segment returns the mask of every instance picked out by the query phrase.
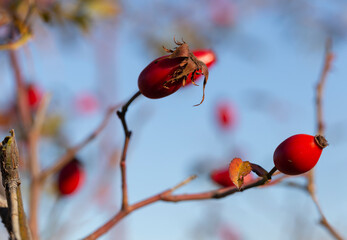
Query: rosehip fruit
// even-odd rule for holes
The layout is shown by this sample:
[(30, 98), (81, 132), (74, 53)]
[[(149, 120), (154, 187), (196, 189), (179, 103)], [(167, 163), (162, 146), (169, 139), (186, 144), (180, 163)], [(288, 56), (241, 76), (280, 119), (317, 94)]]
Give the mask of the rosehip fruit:
[(38, 87), (32, 84), (28, 84), (26, 88), (27, 93), (28, 103), (31, 108), (33, 108), (37, 107), (37, 106), (40, 101), (42, 97), (42, 93), (41, 92), (38, 88)]
[[(210, 177), (212, 180), (214, 182), (219, 185), (223, 187), (226, 187), (235, 186), (235, 185), (230, 178), (229, 172), (229, 168), (225, 168), (221, 169), (215, 170), (211, 172)], [(252, 174), (249, 174), (244, 177), (244, 184), (246, 184), (253, 180), (253, 178)]]
[(61, 195), (69, 195), (75, 193), (81, 186), (83, 184), (85, 175), (84, 170), (80, 161), (76, 159), (74, 159), (63, 167), (60, 171), (58, 175), (58, 188)]
[(208, 78), (208, 70), (207, 65), (212, 65), (216, 60), (215, 54), (210, 50), (199, 50), (191, 52), (187, 44), (183, 42), (174, 42), (179, 46), (174, 50), (163, 49), (172, 54), (160, 57), (151, 62), (140, 74), (138, 80), (138, 86), (141, 93), (146, 97), (154, 99), (165, 97), (177, 91), (180, 87), (191, 83), (195, 83), (195, 80), (202, 75), (205, 75), (204, 88)]
[(274, 163), (276, 168), (280, 171), (285, 174), (292, 175), (298, 175), (306, 172), (312, 169), (317, 163), (321, 155), (322, 151), (328, 144), (325, 138), (319, 135), (315, 136), (304, 134), (298, 134), (290, 137), (283, 141), (276, 149), (273, 156)]

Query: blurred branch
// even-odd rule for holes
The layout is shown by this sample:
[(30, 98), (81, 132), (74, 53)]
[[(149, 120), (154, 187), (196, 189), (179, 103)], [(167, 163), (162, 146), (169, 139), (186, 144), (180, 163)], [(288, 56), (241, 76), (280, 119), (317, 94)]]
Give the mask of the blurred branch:
[(317, 121), (317, 134), (322, 135), (324, 135), (325, 125), (324, 126), (323, 112), (323, 108), (322, 104), (323, 98), (323, 92), (327, 77), (327, 75), (331, 69), (331, 66), (334, 59), (334, 55), (332, 51), (332, 40), (329, 38), (326, 43), (325, 50), (324, 61), (324, 65), (318, 82), (316, 86), (316, 101)]
[(28, 99), (21, 70), (16, 53), (15, 51), (9, 51), (10, 62), (11, 62), (13, 72), (16, 86), (17, 88), (17, 104), (19, 115), (21, 121), (20, 121), (24, 130), (25, 134), (26, 135), (31, 125), (31, 119), (29, 105), (27, 99)]
[(42, 186), (40, 180), (40, 170), (41, 172), (40, 163), (38, 157), (38, 145), (41, 133), (42, 128), (45, 118), (47, 110), (51, 97), (49, 94), (45, 94), (41, 101), (39, 105), (33, 121), (32, 125), (28, 134), (28, 145), (29, 161), (29, 165), (31, 177), (30, 188), (30, 197), (29, 210), (30, 216), (29, 221), (32, 233), (34, 239), (39, 239), (39, 234), (38, 219), (41, 190)]
[(2, 177), (2, 183), (5, 188), (8, 208), (7, 215), (8, 215), (6, 219), (6, 211), (1, 211), (1, 216), (4, 223), (8, 231), (11, 240), (24, 240), (31, 239), (31, 237), (23, 207), (21, 192), (20, 187), (20, 180), (18, 171), (19, 163), (19, 155), (17, 145), (16, 143), (14, 130), (10, 130), (11, 136), (7, 136), (0, 144), (1, 151), (0, 152), (0, 162)]
[(121, 120), (125, 135), (125, 139), (122, 153), (120, 163), (121, 172), (122, 188), (122, 210), (126, 209), (128, 206), (128, 193), (127, 189), (126, 168), (126, 156), (128, 148), (128, 146), (131, 136), (131, 131), (129, 131), (125, 118), (126, 113), (130, 104), (139, 96), (141, 95), (141, 91), (137, 91), (122, 108), (121, 111), (117, 111), (117, 114), (120, 119)]
[[(328, 74), (331, 69), (332, 62), (334, 58), (334, 55), (332, 51), (332, 40), (329, 38), (326, 43), (325, 50), (324, 59), (324, 63), (322, 71), (318, 82), (316, 88), (316, 101), (317, 123), (317, 131), (319, 135), (324, 135), (325, 129), (323, 114), (323, 108), (322, 104), (323, 100), (323, 92), (327, 77)], [(343, 240), (342, 236), (335, 230), (333, 226), (329, 223), (324, 214), (318, 200), (315, 189), (315, 173), (313, 168), (307, 175), (307, 184), (306, 189), (315, 204), (317, 208), (321, 218), (320, 222), (336, 240)]]
[(60, 170), (75, 157), (76, 153), (86, 146), (89, 143), (96, 138), (107, 125), (113, 114), (113, 113), (122, 105), (118, 104), (117, 105), (110, 107), (107, 111), (104, 118), (98, 127), (87, 137), (81, 142), (75, 146), (68, 149), (65, 155), (64, 155), (59, 159), (57, 160), (56, 164), (51, 167), (47, 169), (42, 171), (40, 175), (40, 181), (43, 182), (50, 176), (56, 173)]

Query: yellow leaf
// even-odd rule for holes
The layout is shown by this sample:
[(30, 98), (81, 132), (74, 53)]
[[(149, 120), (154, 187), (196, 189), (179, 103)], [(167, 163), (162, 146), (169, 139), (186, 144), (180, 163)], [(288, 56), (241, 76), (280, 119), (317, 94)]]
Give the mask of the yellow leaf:
[(240, 189), (243, 184), (244, 180), (244, 177), (250, 173), (252, 168), (251, 169), (251, 164), (247, 161), (241, 161), (243, 160), (239, 158), (235, 158), (230, 162), (229, 169), (229, 175), (231, 180), (235, 185), (236, 187)]

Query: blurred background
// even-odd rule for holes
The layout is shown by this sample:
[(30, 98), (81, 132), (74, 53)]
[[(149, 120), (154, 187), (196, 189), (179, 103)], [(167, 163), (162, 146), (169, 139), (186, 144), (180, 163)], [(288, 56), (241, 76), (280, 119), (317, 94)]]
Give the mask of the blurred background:
[[(192, 106), (200, 102), (202, 94), (202, 79), (198, 80), (199, 87), (190, 85), (165, 98), (153, 100), (140, 96), (130, 107), (127, 115), (128, 125), (133, 132), (127, 156), (127, 170), (130, 204), (172, 187), (192, 174), (197, 174), (198, 178), (181, 189), (177, 193), (201, 192), (220, 188), (210, 178), (211, 171), (225, 167), (235, 157), (258, 164), (269, 170), (273, 167), (272, 155), (277, 145), (289, 136), (300, 133), (316, 135), (315, 87), (322, 70), (325, 43), (328, 37), (332, 38), (335, 57), (324, 90), (323, 106), (327, 140), (330, 145), (324, 151), (316, 167), (316, 181), (317, 195), (327, 219), (343, 236), (347, 236), (347, 195), (346, 186), (347, 112), (344, 107), (347, 100), (347, 43), (347, 2), (339, 0), (320, 1), (225, 0), (171, 1), (51, 0), (37, 0), (29, 20), (32, 37), (15, 51), (24, 81), (32, 93), (27, 93), (33, 110), (44, 94), (51, 93), (51, 98), (39, 143), (39, 158), (42, 168), (50, 167), (65, 153), (66, 149), (83, 141), (100, 123), (109, 107), (127, 101), (138, 89), (137, 82), (140, 72), (154, 59), (165, 54), (162, 47), (175, 48), (173, 38), (185, 40), (192, 49), (213, 49), (218, 61), (211, 67), (204, 103), (197, 107)], [(175, 203), (159, 202), (139, 210), (124, 219), (100, 239), (145, 240), (164, 240), (333, 239), (319, 223), (320, 217), (312, 200), (305, 191), (282, 184), (269, 187), (253, 189), (221, 199)], [(77, 191), (66, 196), (59, 194), (56, 176), (49, 178), (43, 189), (39, 209), (39, 226), (41, 239), (82, 239), (117, 213), (121, 200), (119, 160), (125, 134), (115, 113), (107, 126), (97, 138), (75, 155), (83, 167), (84, 182)], [(28, 208), (29, 176), (25, 162), (26, 148), (21, 136), (15, 105), (17, 93), (9, 51), (0, 51), (0, 125), (1, 140), (11, 128), (15, 128), (23, 161), (21, 174), (25, 208)], [(11, 26), (7, 14), (12, 11), (21, 16), (27, 12), (27, 1), (2, 1), (0, 15), (0, 44), (8, 42)], [(299, 176), (289, 180), (303, 185), (306, 180)], [(6, 229), (0, 225), (0, 239), (6, 239)], [(25, 34), (18, 26), (18, 32), (12, 33), (12, 38)], [(221, 120), (220, 114), (227, 114), (227, 120)]]

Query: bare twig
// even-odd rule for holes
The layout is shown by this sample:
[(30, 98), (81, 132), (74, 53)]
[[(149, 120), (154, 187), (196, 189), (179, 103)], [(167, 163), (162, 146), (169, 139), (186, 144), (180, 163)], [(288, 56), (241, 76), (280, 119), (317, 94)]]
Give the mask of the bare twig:
[[(85, 238), (83, 240), (92, 240), (96, 239), (104, 234), (108, 231), (121, 220), (128, 215), (134, 211), (141, 208), (151, 204), (159, 201), (172, 202), (177, 202), (197, 200), (201, 200), (216, 199), (225, 197), (241, 191), (236, 187), (228, 187), (210, 191), (206, 192), (191, 194), (186, 194), (172, 195), (173, 191), (182, 186), (186, 184), (195, 178), (195, 176), (192, 176), (187, 179), (183, 181), (175, 187), (171, 188), (153, 196), (147, 198), (141, 201), (129, 206), (125, 209), (121, 209), (116, 215), (103, 225), (94, 232)], [(261, 178), (248, 184), (243, 187), (242, 191), (259, 186), (264, 185), (271, 179), (272, 175), (268, 174), (268, 175)]]
[(0, 162), (2, 177), (2, 183), (5, 188), (8, 208), (9, 219), (3, 219), (6, 227), (9, 233), (11, 240), (31, 239), (31, 237), (26, 218), (24, 211), (21, 194), (20, 185), (20, 180), (18, 171), (19, 163), (19, 155), (17, 146), (15, 138), (14, 130), (10, 130), (11, 135), (5, 138), (0, 145), (1, 150), (0, 153)]
[(137, 97), (141, 95), (141, 91), (138, 91), (129, 99), (127, 103), (123, 105), (121, 111), (117, 111), (117, 114), (120, 119), (121, 120), (125, 135), (125, 139), (122, 153), (120, 163), (121, 172), (122, 188), (122, 208), (123, 210), (127, 208), (128, 206), (128, 193), (127, 189), (126, 168), (126, 156), (128, 148), (128, 146), (131, 136), (131, 131), (129, 131), (126, 121), (125, 117), (129, 106)]
[[(323, 136), (325, 131), (324, 119), (323, 116), (323, 108), (322, 104), (323, 98), (323, 92), (327, 76), (331, 68), (332, 62), (334, 58), (334, 55), (332, 51), (332, 42), (329, 38), (326, 43), (324, 59), (324, 63), (320, 77), (316, 87), (316, 102), (317, 124), (317, 130), (318, 134)], [(315, 187), (315, 177), (314, 170), (311, 170), (307, 175), (307, 184), (306, 189), (316, 206), (321, 218), (320, 222), (336, 240), (343, 240), (343, 238), (334, 228), (328, 221), (325, 216), (320, 205), (316, 194)]]

